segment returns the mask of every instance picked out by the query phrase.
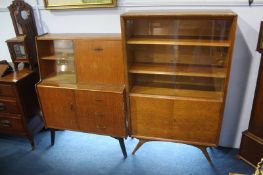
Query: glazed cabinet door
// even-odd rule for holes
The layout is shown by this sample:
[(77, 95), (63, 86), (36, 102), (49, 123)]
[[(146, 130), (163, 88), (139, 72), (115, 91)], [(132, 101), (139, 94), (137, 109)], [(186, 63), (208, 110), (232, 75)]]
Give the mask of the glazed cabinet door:
[(52, 87), (47, 87), (38, 85), (37, 88), (38, 93), (43, 113), (46, 126), (46, 127), (51, 128), (67, 129), (76, 130), (78, 129), (78, 127), (75, 115), (75, 107), (76, 109), (75, 102), (74, 91), (75, 90)]
[(109, 135), (119, 137), (125, 137), (126, 135), (124, 103), (123, 95), (124, 94), (120, 93), (100, 92), (96, 91), (80, 90), (76, 90), (76, 94), (77, 114), (80, 130), (87, 132), (98, 133), (96, 134)]
[(77, 72), (77, 78), (79, 83), (101, 83), (120, 84), (124, 84), (124, 65), (123, 58), (122, 45), (121, 40), (76, 40), (75, 43), (76, 62)]

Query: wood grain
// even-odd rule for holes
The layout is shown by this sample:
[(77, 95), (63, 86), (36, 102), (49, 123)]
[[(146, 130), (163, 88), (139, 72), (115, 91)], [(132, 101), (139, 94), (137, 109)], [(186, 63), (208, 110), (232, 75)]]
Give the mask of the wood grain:
[[(141, 97), (131, 96), (131, 114), (133, 118), (132, 123), (132, 134), (141, 136), (162, 138), (179, 140), (200, 142), (211, 143), (211, 144), (216, 142), (216, 137), (219, 127), (219, 118), (221, 103), (212, 101), (185, 100), (159, 99), (148, 97)], [(191, 105), (191, 110), (188, 109)]]
[(37, 84), (37, 88), (41, 105), (42, 107), (43, 113), (45, 120), (46, 127), (51, 127), (66, 128), (74, 130), (78, 129), (78, 127), (75, 115), (76, 115), (76, 108), (74, 91), (70, 89), (55, 88), (42, 86)]
[(77, 81), (80, 83), (93, 83), (116, 84), (124, 84), (124, 77), (123, 56), (122, 49), (121, 40), (113, 40), (115, 41), (109, 40), (77, 40), (75, 43), (76, 60), (77, 74)]

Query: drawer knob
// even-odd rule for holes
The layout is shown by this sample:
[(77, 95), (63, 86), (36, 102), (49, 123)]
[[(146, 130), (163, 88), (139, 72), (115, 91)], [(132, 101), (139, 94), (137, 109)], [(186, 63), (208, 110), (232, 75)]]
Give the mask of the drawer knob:
[(6, 109), (6, 105), (4, 103), (0, 103), (0, 111), (2, 111)]

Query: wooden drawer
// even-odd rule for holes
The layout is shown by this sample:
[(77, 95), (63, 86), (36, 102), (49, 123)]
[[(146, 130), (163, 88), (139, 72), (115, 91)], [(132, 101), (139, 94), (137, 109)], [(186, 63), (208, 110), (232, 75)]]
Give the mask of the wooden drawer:
[(220, 128), (219, 127), (221, 122), (220, 117), (221, 102), (202, 100), (180, 99), (175, 99), (147, 97), (131, 96), (130, 99), (131, 110), (132, 132), (133, 135), (161, 138), (179, 140), (190, 142), (195, 142), (210, 143), (215, 144), (217, 141)]
[(0, 118), (0, 132), (3, 133), (16, 133), (25, 132), (23, 126), (22, 119), (21, 121), (20, 116), (12, 115), (5, 115), (5, 117), (1, 115)]
[(12, 86), (14, 85), (8, 84), (0, 84), (0, 96), (11, 97), (16, 97), (15, 90), (16, 89)]
[(122, 137), (126, 135), (125, 128), (125, 116), (124, 105), (123, 94), (116, 93), (102, 92), (83, 90), (76, 90), (75, 99), (76, 97), (77, 115), (78, 121), (80, 128), (80, 130), (88, 132), (94, 132), (99, 134), (103, 134)]
[(15, 100), (5, 99), (0, 99), (0, 113), (7, 113), (16, 114), (20, 114), (20, 111), (18, 105), (17, 107), (17, 102)]

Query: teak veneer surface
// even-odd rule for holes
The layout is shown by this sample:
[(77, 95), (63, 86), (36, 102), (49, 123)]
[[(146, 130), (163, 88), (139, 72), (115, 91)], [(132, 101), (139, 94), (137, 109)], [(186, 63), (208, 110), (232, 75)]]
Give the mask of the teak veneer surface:
[(79, 40), (77, 39), (82, 40), (120, 40), (120, 37), (121, 35), (117, 33), (116, 34), (114, 33), (94, 33), (56, 33), (58, 34), (52, 33), (54, 34), (49, 33), (38, 37), (37, 36), (37, 40)]
[(169, 18), (176, 16), (184, 18), (185, 17), (199, 17), (197, 16), (206, 17), (211, 17), (215, 18), (220, 17), (231, 17), (236, 16), (238, 15), (231, 10), (194, 10), (190, 9), (192, 10), (174, 10), (156, 11), (158, 10), (150, 11), (137, 11), (127, 12), (121, 15), (123, 17), (132, 17), (130, 18), (139, 17), (146, 17), (150, 18), (161, 17), (171, 17)]

